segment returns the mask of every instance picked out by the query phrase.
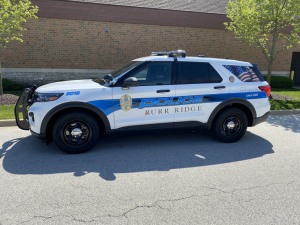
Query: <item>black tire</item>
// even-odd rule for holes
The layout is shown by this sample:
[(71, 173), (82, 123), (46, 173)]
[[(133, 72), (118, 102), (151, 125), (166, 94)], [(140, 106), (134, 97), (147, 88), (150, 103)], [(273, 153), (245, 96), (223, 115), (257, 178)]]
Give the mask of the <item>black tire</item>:
[(53, 129), (53, 139), (57, 146), (63, 151), (72, 154), (77, 154), (86, 152), (92, 148), (97, 142), (100, 135), (100, 129), (97, 122), (95, 118), (88, 113), (80, 112), (73, 113), (72, 111), (68, 113), (64, 114), (56, 120)]
[(228, 108), (219, 113), (217, 117), (215, 119), (212, 125), (212, 131), (215, 137), (219, 140), (226, 143), (232, 143), (237, 141), (241, 139), (245, 134), (247, 129), (248, 123), (247, 117), (243, 111), (237, 108)]

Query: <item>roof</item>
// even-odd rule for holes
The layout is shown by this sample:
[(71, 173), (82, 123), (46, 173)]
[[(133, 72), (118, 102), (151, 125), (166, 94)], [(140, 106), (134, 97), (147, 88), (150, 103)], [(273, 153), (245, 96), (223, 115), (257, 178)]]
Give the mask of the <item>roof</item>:
[[(136, 0), (116, 0), (109, 3), (108, 5), (106, 0), (31, 0), (32, 4), (38, 6), (39, 10), (37, 14), (38, 17), (50, 18), (69, 19), (90, 21), (113, 22), (137, 24), (144, 24), (168, 26), (201, 28), (220, 29), (225, 29), (224, 23), (230, 21), (226, 14), (208, 13), (209, 12), (217, 12), (217, 7), (212, 10), (213, 7), (207, 7), (210, 5), (203, 0), (197, 0), (200, 2), (195, 2), (195, 0), (180, 0), (189, 3), (185, 5), (178, 0), (174, 0), (168, 5), (159, 4), (158, 0), (151, 0), (152, 5), (148, 5), (150, 0), (144, 2)], [(197, 6), (193, 11), (180, 11), (188, 6), (190, 10), (197, 5), (199, 10), (205, 11), (207, 12), (196, 12)], [(226, 0), (208, 0), (209, 4), (218, 3), (219, 9), (221, 4), (219, 4)], [(162, 7), (172, 9), (177, 9), (175, 10), (171, 10), (161, 9)], [(130, 2), (134, 7), (128, 6)], [(101, 2), (105, 4), (95, 4)], [(163, 2), (168, 0), (159, 0)], [(121, 3), (124, 5), (116, 5)], [(144, 8), (147, 7), (154, 7), (152, 8)], [(225, 4), (223, 8), (225, 9)]]
[(225, 8), (228, 4), (229, 0), (145, 0), (89, 0), (59, 0), (62, 1), (89, 3), (99, 4), (112, 5), (123, 6), (136, 7), (147, 8), (158, 9), (173, 10), (180, 11), (199, 12), (217, 14), (226, 14), (226, 10)]
[[(236, 60), (226, 59), (217, 58), (201, 57), (190, 57), (188, 56), (184, 58), (182, 57), (177, 57), (178, 62), (179, 61), (186, 62), (205, 62), (221, 64), (226, 65), (246, 66), (252, 66), (249, 62), (245, 62)], [(134, 61), (174, 61), (174, 59), (173, 57), (163, 56), (147, 56), (149, 57), (144, 57), (133, 60)]]

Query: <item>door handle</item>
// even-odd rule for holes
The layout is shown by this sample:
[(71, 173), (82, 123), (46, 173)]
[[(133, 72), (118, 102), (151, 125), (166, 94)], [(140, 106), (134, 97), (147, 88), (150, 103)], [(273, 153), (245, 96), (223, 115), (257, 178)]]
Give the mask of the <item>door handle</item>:
[(160, 93), (170, 92), (170, 90), (158, 90), (155, 92)]
[(225, 89), (227, 87), (223, 86), (215, 86), (214, 89)]

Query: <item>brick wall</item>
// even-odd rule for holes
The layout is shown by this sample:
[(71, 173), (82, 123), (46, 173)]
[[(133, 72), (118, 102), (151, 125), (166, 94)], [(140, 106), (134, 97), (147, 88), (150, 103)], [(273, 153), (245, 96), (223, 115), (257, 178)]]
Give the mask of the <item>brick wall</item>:
[[(188, 54), (195, 56), (201, 54), (211, 57), (227, 58), (258, 63), (261, 70), (267, 70), (266, 62), (263, 55), (259, 49), (251, 48), (235, 39), (233, 33), (224, 30), (151, 25), (76, 20), (45, 18), (40, 18), (37, 20), (28, 21), (26, 25), (28, 31), (24, 35), (24, 43), (12, 42), (1, 52), (0, 59), (3, 68), (38, 68), (73, 69), (113, 69), (132, 59), (149, 55), (153, 51), (158, 51), (180, 49), (186, 50)], [(292, 51), (300, 51), (300, 48), (288, 50), (282, 53), (278, 56), (273, 69), (275, 71), (290, 71)]]

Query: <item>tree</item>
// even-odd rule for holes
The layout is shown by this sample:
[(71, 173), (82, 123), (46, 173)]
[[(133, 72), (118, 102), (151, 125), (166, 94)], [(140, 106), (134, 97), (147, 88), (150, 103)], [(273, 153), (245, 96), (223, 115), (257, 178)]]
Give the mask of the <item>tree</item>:
[[(227, 17), (231, 19), (231, 22), (225, 24), (226, 29), (234, 32), (237, 36), (240, 39), (251, 46), (255, 46), (261, 49), (267, 61), (268, 67), (268, 74), (267, 81), (270, 85), (271, 78), (271, 74), (274, 61), (280, 52), (296, 46), (300, 43), (300, 39), (299, 35), (300, 31), (300, 0), (229, 0), (228, 7), (226, 8), (227, 12)], [(287, 30), (291, 30), (291, 32), (287, 32)]]
[[(25, 23), (26, 23), (27, 19), (33, 19), (37, 18), (35, 14), (39, 11), (37, 6), (32, 6), (30, 0), (0, 0), (0, 53), (6, 46), (9, 42), (14, 41), (18, 41), (23, 42), (22, 37), (22, 32), (27, 31), (24, 27)], [(1, 61), (0, 63), (0, 95), (4, 94), (3, 93), (2, 83), (1, 68)]]

